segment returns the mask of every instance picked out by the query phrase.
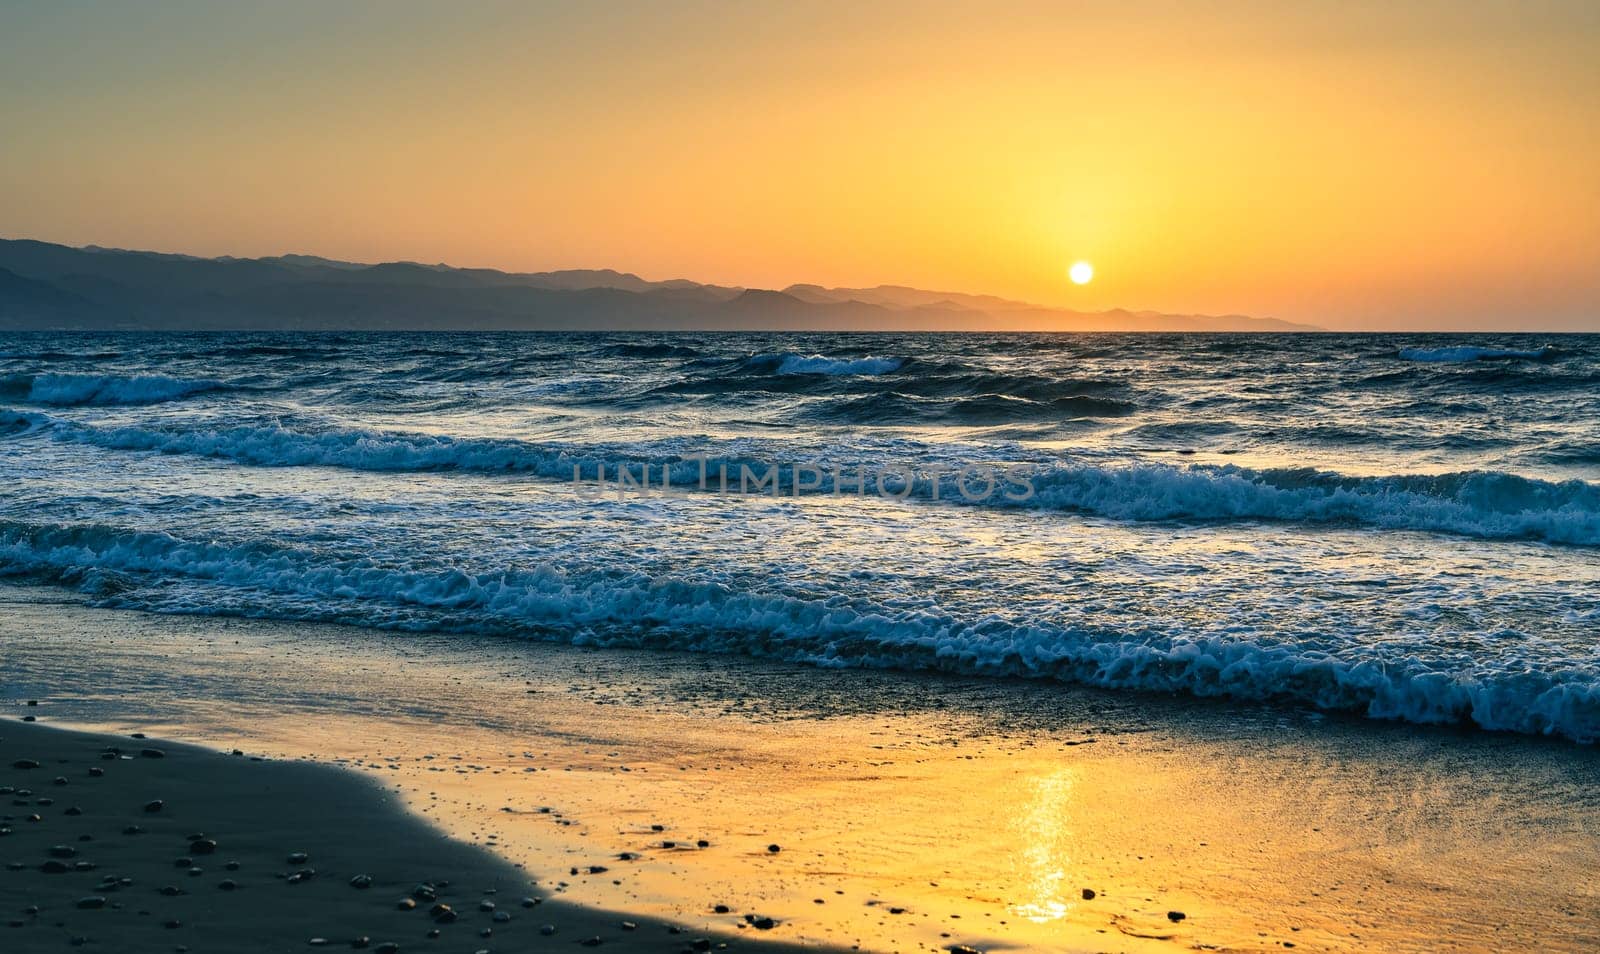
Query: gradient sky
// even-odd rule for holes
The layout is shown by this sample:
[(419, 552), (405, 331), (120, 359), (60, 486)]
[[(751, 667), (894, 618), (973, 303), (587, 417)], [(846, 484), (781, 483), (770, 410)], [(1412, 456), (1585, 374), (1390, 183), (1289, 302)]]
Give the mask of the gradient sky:
[[(366, 261), (403, 259), (526, 270), (592, 266), (750, 286), (903, 284), (994, 294), (1080, 309), (1128, 308), (1273, 316), (1336, 327), (1600, 329), (1600, 2), (943, 4), (933, 3), (674, 4), (386, 3), (0, 3), (0, 236), (211, 254), (305, 252)], [(1078, 289), (1064, 275), (1075, 258), (1095, 263), (1097, 280)]]

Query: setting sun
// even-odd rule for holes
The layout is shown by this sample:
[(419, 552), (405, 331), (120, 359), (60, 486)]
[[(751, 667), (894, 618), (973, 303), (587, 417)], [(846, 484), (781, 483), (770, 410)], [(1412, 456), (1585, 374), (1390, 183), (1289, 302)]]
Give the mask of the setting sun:
[(1088, 283), (1094, 278), (1094, 267), (1086, 261), (1079, 261), (1071, 265), (1068, 273), (1072, 282), (1077, 285), (1083, 285)]

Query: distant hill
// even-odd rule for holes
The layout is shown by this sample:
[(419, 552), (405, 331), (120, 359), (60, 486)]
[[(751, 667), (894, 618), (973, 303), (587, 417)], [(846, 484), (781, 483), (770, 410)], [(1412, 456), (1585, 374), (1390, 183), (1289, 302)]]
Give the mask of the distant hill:
[(892, 286), (850, 289), (796, 284), (782, 291), (718, 286), (681, 279), (654, 281), (607, 269), (519, 273), (408, 262), (365, 264), (294, 254), (254, 259), (212, 258), (96, 247), (77, 248), (29, 240), (0, 240), (0, 329), (341, 330), (779, 330), (1098, 331), (1307, 331), (1316, 328), (1270, 319), (1165, 314), (1117, 310), (1093, 313), (1066, 311), (993, 297)]

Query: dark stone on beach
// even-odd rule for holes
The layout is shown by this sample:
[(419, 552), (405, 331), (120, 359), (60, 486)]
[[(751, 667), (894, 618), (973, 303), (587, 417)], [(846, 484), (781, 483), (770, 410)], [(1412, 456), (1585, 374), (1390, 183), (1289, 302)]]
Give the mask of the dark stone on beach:
[(414, 910), (417, 906), (416, 901), (410, 898), (402, 898), (397, 903), (397, 909), (403, 911)]
[(977, 949), (967, 945), (956, 944), (945, 948), (952, 954), (982, 954)]
[(436, 900), (437, 895), (435, 886), (424, 883), (416, 886), (413, 890), (412, 897), (421, 900), (431, 901)]
[(125, 835), (135, 835), (144, 833), (145, 829), (141, 826), (135, 825), (126, 826), (121, 832)]
[(192, 854), (207, 855), (215, 853), (217, 848), (217, 844), (215, 840), (207, 838), (200, 838), (190, 843), (189, 848)]
[(364, 890), (370, 888), (373, 880), (371, 875), (367, 874), (358, 874), (350, 879), (349, 883), (352, 888)]
[(37, 761), (32, 759), (21, 759), (13, 762), (12, 767), (16, 769), (26, 770), (39, 768), (41, 764)]
[(377, 954), (398, 954), (399, 948), (399, 944), (392, 942), (385, 942), (380, 944), (374, 949)]
[(752, 919), (749, 923), (754, 927), (760, 930), (770, 930), (774, 928), (777, 922), (771, 917), (762, 916)]
[(227, 871), (235, 871), (239, 870), (241, 866), (238, 861), (229, 861), (224, 866)]
[(26, 816), (25, 820), (32, 823), (43, 822), (43, 817), (35, 813)]
[(59, 874), (68, 872), (71, 867), (60, 861), (53, 860), (42, 863), (39, 869), (42, 873), (53, 874)]
[(97, 767), (92, 767), (88, 769), (88, 775), (91, 777), (103, 777), (105, 773), (103, 768)]
[(57, 845), (51, 847), (48, 852), (52, 857), (59, 858), (70, 858), (76, 856), (78, 852), (75, 848), (65, 845)]
[(529, 897), (525, 897), (520, 901), (523, 908), (532, 908), (541, 903), (540, 899)]
[(710, 841), (702, 839), (696, 842), (697, 847), (701, 848), (705, 848), (710, 847)]
[(316, 875), (315, 869), (307, 868), (290, 874), (285, 881), (290, 884), (298, 884), (311, 879)]
[(159, 889), (159, 893), (163, 896), (169, 897), (173, 897), (181, 895), (185, 893), (182, 889), (172, 885), (167, 885)]
[(162, 811), (164, 807), (164, 800), (157, 799), (149, 802), (144, 805), (143, 810), (148, 813), (158, 813)]
[(219, 889), (226, 891), (234, 891), (239, 887), (233, 879), (225, 879), (218, 884)]
[(95, 864), (85, 861), (78, 861), (73, 864), (73, 870), (81, 872), (94, 870), (96, 866)]
[(456, 920), (458, 916), (451, 906), (442, 902), (433, 905), (428, 912), (429, 916), (434, 919), (436, 923), (451, 923)]
[(552, 936), (557, 932), (557, 928), (551, 924), (545, 924), (540, 927), (540, 934), (544, 936)]
[(493, 912), (496, 908), (495, 902), (488, 900), (483, 900), (479, 902), (478, 909), (481, 912)]
[(725, 914), (730, 912), (730, 908), (724, 904), (718, 904), (714, 906), (713, 911), (718, 914)]
[(362, 949), (367, 948), (370, 944), (370, 938), (366, 936), (359, 936), (352, 939), (350, 943), (351, 948)]
[(1096, 898), (1097, 894), (1093, 889), (1085, 888), (1081, 892), (1081, 896), (1083, 900), (1092, 900)]
[(174, 867), (183, 868), (188, 868), (193, 866), (193, 860), (187, 856), (174, 860)]
[(781, 852), (781, 847), (777, 844), (769, 844), (767, 847), (767, 852), (775, 854)]
[(308, 862), (309, 858), (308, 854), (303, 852), (296, 852), (289, 855), (286, 860), (289, 865), (302, 865)]
[(175, 929), (181, 927), (182, 922), (177, 919), (169, 919), (163, 922), (163, 927), (167, 929)]
[(29, 723), (36, 722), (37, 720), (37, 716), (27, 715), (22, 717), (21, 721)]
[(1187, 916), (1184, 912), (1178, 911), (1167, 911), (1167, 918), (1174, 923), (1184, 920)]
[(712, 950), (712, 941), (708, 938), (697, 938), (690, 943), (690, 947), (695, 951), (703, 952)]
[(618, 856), (619, 860), (628, 861), (635, 860), (637, 856), (631, 852), (621, 852)]
[(64, 776), (58, 776), (52, 780), (52, 784), (59, 786), (63, 786), (69, 784), (68, 779)]
[(81, 816), (83, 813), (81, 808), (77, 806), (71, 806), (65, 809), (63, 814), (67, 816)]
[(601, 945), (604, 941), (596, 935), (578, 942), (583, 946), (590, 947), (596, 947)]
[(26, 705), (30, 707), (35, 707), (39, 705), (38, 700), (31, 699), (26, 701)]
[(140, 752), (140, 756), (147, 758), (165, 758), (165, 751), (155, 748), (143, 748)]
[(104, 908), (107, 903), (107, 899), (102, 896), (87, 896), (77, 900), (76, 907), (87, 910)]
[(441, 934), (440, 929), (434, 928), (425, 933), (425, 937), (432, 939), (440, 938)]
[(507, 923), (512, 919), (510, 914), (504, 911), (495, 911), (493, 913), (492, 920), (497, 923)]
[(599, 865), (591, 865), (587, 867), (590, 874), (599, 874), (604, 873), (609, 870), (607, 867)]

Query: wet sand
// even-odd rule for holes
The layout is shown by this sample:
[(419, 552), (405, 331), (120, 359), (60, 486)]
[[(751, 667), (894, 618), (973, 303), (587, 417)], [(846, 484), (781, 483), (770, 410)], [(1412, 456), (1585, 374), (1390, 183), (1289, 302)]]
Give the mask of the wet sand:
[[(1336, 718), (1303, 711), (1083, 690), (1045, 684), (822, 670), (720, 657), (585, 649), (515, 641), (378, 632), (337, 626), (162, 617), (89, 608), (57, 591), (7, 588), (0, 626), (5, 706), (38, 697), (46, 721), (171, 737), (285, 758), (311, 758), (371, 773), (402, 803), (457, 838), (524, 867), (541, 896), (641, 922), (652, 919), (744, 939), (894, 950), (1045, 948), (1061, 950), (1588, 950), (1600, 932), (1600, 759), (1594, 749), (1549, 740)], [(750, 912), (776, 919), (771, 931), (749, 927)]]
[(739, 946), (738, 939), (689, 932), (653, 919), (626, 919), (598, 910), (547, 900), (528, 875), (492, 853), (454, 841), (408, 812), (384, 788), (354, 774), (314, 764), (268, 761), (161, 741), (57, 730), (19, 721), (0, 723), (0, 790), (10, 806), (0, 818), (1, 949), (11, 953), (73, 949), (109, 951), (298, 951), (328, 947), (394, 954), (405, 951), (523, 951), (557, 944), (659, 951), (708, 950)]

